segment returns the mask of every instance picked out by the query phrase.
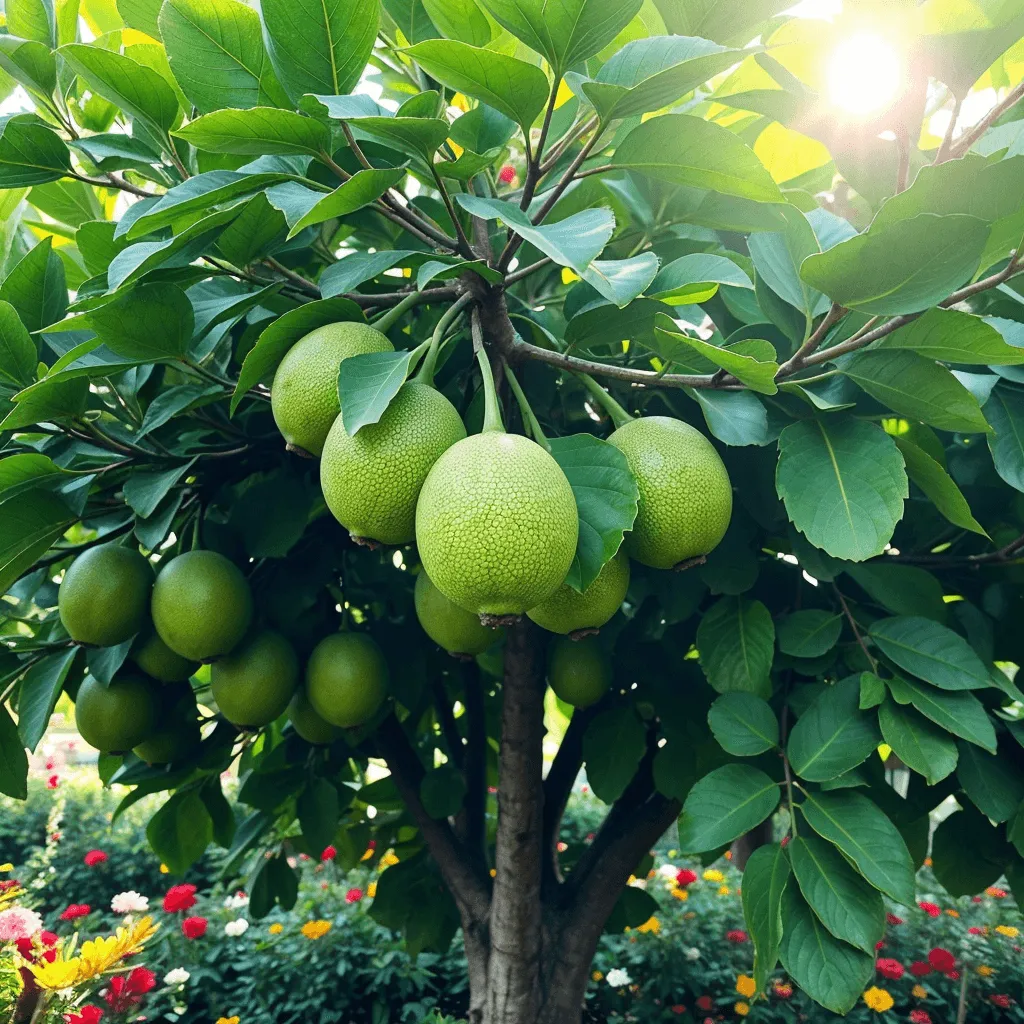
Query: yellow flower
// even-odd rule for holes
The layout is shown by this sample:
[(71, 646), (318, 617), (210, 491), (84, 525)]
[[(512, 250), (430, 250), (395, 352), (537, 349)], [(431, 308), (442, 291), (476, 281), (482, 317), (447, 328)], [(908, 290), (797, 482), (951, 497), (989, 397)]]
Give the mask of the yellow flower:
[(603, 980), (604, 976), (602, 972), (596, 970), (592, 973), (591, 977), (594, 982), (597, 983)]
[(1018, 927), (1000, 925), (995, 927), (996, 932), (1008, 938), (1017, 938), (1020, 933)]
[(377, 883), (374, 881), (368, 884), (366, 892), (367, 897), (371, 899), (375, 898), (377, 891)]
[(284, 929), (283, 924), (279, 922), (275, 922), (269, 926), (269, 933), (273, 935), (277, 935), (282, 933)]
[(676, 899), (680, 901), (686, 901), (689, 897), (689, 893), (687, 889), (675, 887), (671, 891), (671, 895)]
[(953, 918), (959, 918), (960, 916), (959, 912), (954, 909), (947, 909), (945, 912), (947, 915)]
[(995, 972), (991, 966), (981, 965), (977, 969), (977, 974), (983, 977), (987, 977), (992, 976)]
[(739, 1002), (735, 1003), (733, 1008), (735, 1013), (743, 1018), (750, 1013), (750, 1007), (748, 1003), (740, 1000)]
[(331, 923), (325, 920), (318, 920), (305, 923), (300, 930), (307, 939), (316, 940), (327, 934), (331, 928)]
[(914, 998), (922, 1000), (928, 998), (928, 992), (926, 988), (920, 984), (915, 984), (911, 990), (911, 994)]
[(88, 980), (91, 976), (82, 972), (82, 961), (76, 958), (69, 960), (64, 960), (59, 958), (50, 963), (45, 962), (29, 964), (29, 968), (34, 975), (36, 983), (41, 989), (50, 990), (59, 990), (71, 987), (81, 981)]
[(723, 873), (716, 869), (708, 869), (703, 874), (703, 878), (708, 881), (719, 883), (723, 882), (725, 877)]
[(160, 874), (169, 874), (169, 869), (167, 865), (162, 862), (159, 867)]
[(886, 1012), (893, 1007), (894, 1001), (889, 992), (874, 986), (863, 993), (863, 999), (868, 1008), (878, 1013)]
[(215, 1024), (240, 1024), (240, 1019), (237, 1015), (229, 1017), (219, 1017)]
[(728, 896), (731, 892), (730, 888), (726, 885), (721, 885), (718, 890), (718, 895), (723, 896)]
[(644, 933), (648, 933), (659, 934), (661, 926), (660, 922), (656, 916), (652, 916), (648, 920), (638, 927), (637, 931)]
[(399, 858), (392, 850), (388, 850), (381, 859), (380, 864), (381, 869), (399, 864)]
[(738, 978), (736, 984), (736, 991), (742, 996), (748, 999), (754, 996), (757, 990), (756, 982), (753, 977), (742, 974)]

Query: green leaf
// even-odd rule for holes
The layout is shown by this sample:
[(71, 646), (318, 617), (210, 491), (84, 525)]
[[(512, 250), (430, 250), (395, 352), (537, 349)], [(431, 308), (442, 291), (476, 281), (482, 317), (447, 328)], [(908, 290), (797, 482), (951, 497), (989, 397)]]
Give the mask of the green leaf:
[(0, 793), (19, 800), (25, 800), (27, 796), (28, 759), (24, 745), (21, 740), (17, 728), (4, 704), (0, 703)]
[(189, 299), (178, 286), (164, 283), (140, 284), (113, 301), (86, 314), (81, 320), (82, 327), (87, 326), (115, 353), (130, 359), (150, 361), (182, 358), (188, 350), (193, 335), (194, 313)]
[(343, 359), (339, 368), (338, 391), (346, 434), (353, 436), (365, 425), (378, 423), (392, 400), (401, 388), (407, 377), (412, 352), (407, 350), (363, 353)]
[(324, 3), (319, 0), (262, 0), (261, 9), (270, 59), (283, 87), (295, 103), (306, 93), (336, 95), (349, 93), (357, 84), (370, 57), (378, 29), (380, 10), (378, 0), (352, 0)]
[(975, 745), (960, 741), (957, 745), (959, 749), (959, 763), (957, 767), (957, 777), (967, 795), (978, 809), (988, 818), (997, 823), (1005, 822), (1015, 815), (1024, 797), (1024, 778), (1012, 760), (982, 751)]
[(160, 37), (164, 43), (172, 72), (185, 95), (201, 114), (227, 107), (244, 109), (256, 106), (292, 106), (274, 73), (263, 42), (259, 14), (240, 0), (167, 0), (160, 9), (159, 21)]
[(987, 669), (973, 649), (960, 635), (931, 619), (915, 616), (899, 616), (878, 620), (870, 626), (869, 634), (883, 654), (904, 670), (944, 690), (985, 689), (992, 685)]
[(879, 890), (905, 906), (914, 906), (915, 886), (913, 863), (903, 838), (886, 815), (864, 795), (847, 790), (808, 794), (800, 808), (809, 825), (819, 835), (833, 843), (857, 868), (863, 877)]
[(58, 52), (71, 69), (75, 72), (99, 95), (143, 123), (158, 135), (165, 135), (177, 122), (179, 115), (178, 101), (172, 88), (159, 73), (123, 54), (91, 45), (73, 43), (60, 47)]
[(783, 894), (790, 877), (790, 864), (784, 849), (778, 843), (757, 848), (750, 856), (744, 869), (741, 896), (745, 921), (754, 946), (754, 977), (758, 992), (763, 990), (777, 963), (782, 935), (781, 909)]
[(780, 366), (774, 361), (763, 361), (734, 349), (720, 347), (680, 331), (672, 320), (664, 314), (658, 314), (655, 323), (655, 349), (663, 358), (672, 360), (681, 347), (691, 349), (715, 365), (730, 373), (752, 390), (773, 396), (779, 391), (774, 379)]
[(950, 736), (912, 708), (901, 706), (891, 700), (884, 700), (879, 709), (879, 723), (884, 741), (909, 768), (925, 777), (929, 785), (933, 785), (950, 775), (957, 766), (958, 755), (956, 743)]
[(290, 111), (265, 106), (242, 110), (222, 109), (201, 116), (173, 133), (199, 149), (214, 153), (257, 156), (268, 154), (317, 154), (330, 148), (330, 132), (321, 121)]
[(368, 135), (407, 155), (420, 158), (430, 163), (433, 155), (449, 135), (449, 124), (443, 118), (402, 116), (349, 117), (349, 123)]
[(8, 382), (20, 387), (34, 381), (38, 356), (36, 346), (13, 306), (9, 302), (0, 300), (0, 373)]
[(779, 726), (774, 712), (766, 701), (749, 693), (731, 692), (720, 695), (713, 703), (708, 713), (708, 723), (719, 745), (728, 753), (739, 756), (754, 756), (777, 747), (779, 740)]
[(780, 651), (791, 656), (803, 658), (814, 658), (825, 654), (835, 646), (842, 631), (842, 616), (817, 609), (812, 609), (790, 613), (777, 625), (777, 638)]
[(908, 483), (901, 456), (892, 439), (880, 427), (857, 419), (831, 417), (827, 420), (801, 421), (785, 428), (779, 438), (779, 460), (776, 475), (777, 490), (794, 525), (811, 543), (838, 558), (860, 562), (883, 552), (903, 514), (903, 503), (908, 494)]
[(586, 764), (588, 780), (595, 794), (605, 803), (611, 804), (620, 797), (633, 777), (647, 748), (646, 731), (638, 716), (630, 709), (613, 709), (599, 713), (588, 726), (583, 738), (583, 754)]
[(31, 751), (35, 751), (45, 732), (77, 652), (77, 647), (72, 647), (61, 652), (48, 656), (30, 668), (22, 681), (20, 691), (18, 732), (21, 738), (21, 743)]
[(0, 68), (24, 86), (34, 96), (48, 99), (56, 87), (56, 64), (54, 56), (49, 46), (38, 41), (23, 39), (13, 35), (0, 36)]
[(42, 184), (63, 178), (71, 169), (70, 153), (67, 146), (59, 136), (31, 113), (0, 118), (0, 189), (9, 189)]
[(743, 51), (728, 49), (703, 38), (671, 35), (632, 40), (614, 54), (601, 68), (594, 81), (583, 82), (582, 89), (605, 121), (658, 110), (671, 105), (691, 91), (742, 59)]
[(785, 970), (807, 995), (834, 1013), (845, 1014), (854, 1006), (867, 986), (874, 970), (874, 957), (832, 936), (818, 919), (794, 885), (788, 885), (782, 897), (782, 937), (780, 947), (780, 957)]
[(585, 210), (553, 223), (534, 226), (527, 215), (513, 202), (478, 197), (460, 193), (456, 197), (459, 204), (472, 215), (487, 220), (499, 219), (523, 238), (557, 263), (571, 268), (580, 274), (602, 251), (614, 231), (615, 219), (610, 210), (599, 208)]
[(752, 290), (753, 285), (746, 273), (732, 260), (711, 253), (694, 253), (676, 259), (661, 269), (646, 292), (648, 297), (661, 300), (672, 305), (698, 304), (712, 298), (721, 284)]
[(311, 851), (315, 857), (333, 842), (339, 819), (339, 797), (337, 788), (327, 780), (322, 778), (314, 778), (309, 781), (297, 798), (296, 805), (297, 814), (302, 833), (309, 845)]
[(244, 359), (231, 404), (232, 413), (248, 391), (273, 372), (290, 347), (307, 334), (321, 326), (341, 321), (365, 321), (361, 309), (352, 300), (336, 297), (307, 303), (283, 315), (263, 331)]
[(287, 237), (291, 239), (305, 228), (333, 218), (340, 218), (361, 209), (371, 203), (404, 178), (406, 174), (405, 168), (391, 169), (361, 169), (336, 189), (322, 198), (291, 226)]
[(833, 779), (862, 763), (878, 746), (880, 737), (874, 714), (862, 713), (859, 707), (860, 689), (860, 676), (848, 676), (831, 686), (827, 686), (810, 707), (801, 714), (790, 733), (787, 749), (789, 760), (794, 771), (805, 780), (821, 782)]
[(477, 99), (511, 118), (528, 131), (546, 104), (550, 89), (547, 77), (537, 66), (501, 53), (449, 39), (424, 41), (404, 51), (431, 76), (445, 86)]
[(607, 299), (620, 308), (625, 307), (648, 288), (658, 272), (658, 258), (652, 251), (625, 259), (608, 261), (593, 260), (581, 273), (582, 279)]
[(788, 848), (793, 871), (803, 896), (819, 920), (834, 937), (871, 954), (882, 937), (885, 926), (885, 911), (881, 894), (861, 877), (832, 845), (812, 834), (805, 833), (792, 839)]
[(624, 533), (631, 529), (637, 513), (639, 490), (625, 457), (617, 448), (587, 432), (549, 440), (551, 453), (567, 478), (573, 490), (579, 517), (579, 532), (577, 549), (565, 582), (582, 594), (596, 579), (604, 564), (612, 558), (620, 547)]
[(930, 359), (910, 351), (877, 350), (859, 352), (841, 366), (841, 371), (875, 399), (895, 412), (910, 419), (922, 421), (943, 430), (966, 432), (987, 432), (989, 428), (977, 400), (947, 368)]
[(971, 278), (978, 266), (989, 232), (989, 225), (976, 218), (959, 215), (943, 216), (924, 214), (872, 230), (841, 243), (824, 253), (810, 256), (800, 267), (803, 280), (847, 308), (874, 315), (889, 315), (919, 312), (938, 303)]
[(971, 693), (964, 691), (952, 692), (937, 690), (933, 687), (915, 680), (896, 676), (886, 681), (894, 699), (902, 705), (911, 704), (921, 713), (945, 730), (993, 753), (996, 751), (996, 737), (993, 725), (981, 702)]
[(1024, 491), (1024, 396), (1016, 389), (1001, 382), (994, 387), (990, 397), (984, 406), (984, 413), (993, 432), (988, 435), (987, 440), (996, 471), (1005, 482), (1018, 491)]
[(29, 332), (34, 333), (63, 319), (66, 313), (68, 301), (64, 264), (52, 249), (52, 237), (48, 236), (33, 247), (13, 268), (0, 286), (0, 300), (10, 303)]
[(751, 149), (729, 130), (698, 117), (684, 114), (670, 114), (653, 118), (636, 127), (621, 141), (613, 157), (614, 166), (639, 172), (654, 179), (765, 203), (783, 203), (784, 197), (767, 170)]
[(933, 360), (955, 363), (995, 365), (1016, 365), (1024, 363), (1024, 349), (1008, 344), (998, 330), (984, 318), (954, 309), (933, 308), (908, 325), (883, 338), (875, 349), (907, 349)]
[(213, 822), (198, 790), (174, 793), (149, 820), (146, 831), (150, 845), (161, 861), (166, 864), (172, 873), (182, 874), (200, 858), (213, 837)]
[(758, 769), (743, 764), (728, 764), (711, 772), (696, 783), (686, 798), (678, 825), (678, 840), (680, 851), (689, 854), (703, 853), (725, 846), (763, 822), (775, 811), (779, 801), (779, 785)]
[(774, 655), (775, 631), (770, 612), (761, 602), (741, 597), (727, 596), (719, 600), (701, 619), (696, 638), (701, 667), (711, 686), (719, 693), (740, 691), (767, 699), (771, 696), (770, 671)]
[[(896, 435), (894, 440), (903, 457), (909, 478), (920, 488), (933, 504), (938, 512), (954, 525), (987, 537), (987, 533), (974, 517), (964, 495), (943, 466), (924, 450), (904, 435)], [(989, 434), (990, 442), (994, 435)]]
[(531, 48), (544, 56), (558, 78), (570, 68), (597, 53), (613, 40), (641, 8), (643, 0), (563, 0), (555, 6), (543, 0), (482, 0), (483, 5), (498, 23)]

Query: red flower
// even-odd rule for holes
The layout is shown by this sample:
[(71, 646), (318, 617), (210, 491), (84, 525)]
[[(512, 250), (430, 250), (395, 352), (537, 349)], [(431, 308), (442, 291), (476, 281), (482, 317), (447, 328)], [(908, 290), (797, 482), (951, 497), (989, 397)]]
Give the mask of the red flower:
[(516, 175), (515, 168), (510, 164), (506, 164), (501, 167), (499, 174), (499, 179), (502, 183), (507, 185), (512, 183), (514, 180)]
[(676, 884), (680, 887), (685, 887), (697, 881), (698, 875), (693, 871), (689, 869), (681, 869), (676, 875)]
[(889, 958), (879, 958), (876, 962), (876, 969), (883, 977), (893, 980), (898, 980), (904, 975), (904, 967), (899, 961)]
[(68, 921), (87, 916), (91, 911), (91, 907), (86, 904), (71, 904), (60, 914), (60, 919)]
[(928, 963), (921, 961), (916, 961), (911, 964), (909, 969), (911, 974), (915, 977), (921, 978), (930, 974), (932, 969)]
[(703, 995), (696, 1000), (696, 1006), (701, 1010), (706, 1012), (711, 1010), (713, 1007), (713, 1001), (710, 995)]
[(184, 919), (181, 926), (182, 932), (188, 939), (197, 939), (202, 937), (205, 933), (207, 929), (207, 918), (196, 916), (192, 916)]
[(181, 884), (170, 887), (163, 900), (163, 908), (165, 912), (172, 913), (188, 910), (196, 904), (195, 894), (197, 890), (195, 885), (189, 884)]
[(328, 845), (322, 852), (320, 858), (322, 862), (333, 861), (336, 857), (337, 851), (334, 845)]
[(955, 963), (955, 957), (947, 950), (938, 946), (930, 951), (927, 958), (930, 966), (935, 970), (941, 972), (947, 972), (953, 970)]
[(79, 1008), (79, 1012), (74, 1014), (65, 1014), (64, 1017), (65, 1024), (98, 1024), (103, 1014), (101, 1009), (92, 1005), (85, 1005)]
[(919, 908), (931, 917), (934, 918), (938, 918), (941, 913), (940, 907), (934, 903), (925, 901), (918, 904)]
[(98, 849), (87, 851), (83, 859), (85, 865), (91, 868), (108, 860), (107, 854), (103, 851)]
[(976, 926), (972, 926), (968, 928), (968, 934), (973, 935), (983, 935), (985, 931), (981, 928)]
[(127, 976), (119, 975), (111, 978), (104, 999), (114, 1013), (127, 1013), (141, 1002), (142, 996), (156, 986), (156, 975), (151, 971), (142, 967), (133, 969)]
[(55, 774), (48, 777), (47, 784), (47, 789), (54, 789), (58, 788), (59, 784), (59, 776)]
[(926, 1011), (919, 1009), (914, 1009), (910, 1011), (909, 1018), (911, 1024), (933, 1024), (930, 1016)]
[(1008, 995), (1004, 994), (994, 994), (989, 997), (991, 1002), (998, 1007), (1006, 1009), (1010, 1008), (1012, 1001)]
[(362, 889), (358, 888), (352, 888), (347, 891), (345, 898), (347, 904), (355, 904), (362, 900), (364, 894)]
[(903, 920), (891, 912), (887, 912), (886, 919), (887, 924), (891, 926), (897, 926), (903, 924)]

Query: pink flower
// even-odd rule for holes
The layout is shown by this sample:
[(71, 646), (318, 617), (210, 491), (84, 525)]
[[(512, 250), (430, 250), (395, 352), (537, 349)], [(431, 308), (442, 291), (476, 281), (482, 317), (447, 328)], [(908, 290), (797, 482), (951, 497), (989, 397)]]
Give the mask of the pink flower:
[(932, 918), (937, 918), (941, 915), (941, 910), (939, 906), (931, 902), (923, 901), (918, 904), (919, 908), (922, 910)]
[(0, 912), (0, 942), (26, 940), (40, 932), (42, 928), (42, 919), (36, 912), (29, 909), (15, 906)]
[(345, 898), (347, 904), (353, 904), (357, 903), (363, 899), (364, 894), (362, 889), (358, 888), (352, 888), (347, 891)]
[(320, 858), (322, 862), (326, 862), (333, 861), (337, 855), (337, 849), (332, 845), (328, 845), (322, 852)]
[(507, 185), (512, 183), (515, 179), (516, 175), (515, 168), (510, 164), (504, 164), (499, 171), (499, 179), (502, 183)]
[(83, 859), (85, 866), (92, 867), (107, 861), (108, 857), (104, 851), (97, 849), (87, 851)]
[(904, 967), (899, 961), (889, 958), (879, 958), (876, 962), (876, 969), (883, 977), (892, 980), (898, 980), (904, 975)]
[(74, 920), (88, 915), (91, 911), (91, 907), (86, 904), (71, 904), (60, 914), (60, 919), (67, 921)]
[(738, 929), (727, 931), (726, 935), (726, 939), (731, 942), (739, 944), (744, 943), (748, 940), (748, 936), (745, 931)]
[(205, 934), (208, 922), (206, 918), (198, 916), (192, 916), (187, 918), (182, 922), (181, 929), (186, 938), (193, 940), (200, 938)]
[(163, 908), (166, 913), (173, 913), (188, 910), (196, 904), (195, 894), (197, 890), (195, 885), (189, 884), (181, 884), (170, 887), (163, 900)]

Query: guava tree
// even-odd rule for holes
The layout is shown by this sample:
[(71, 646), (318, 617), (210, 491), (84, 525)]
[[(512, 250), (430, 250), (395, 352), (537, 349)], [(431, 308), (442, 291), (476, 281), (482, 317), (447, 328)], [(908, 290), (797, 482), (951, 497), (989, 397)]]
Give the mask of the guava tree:
[[(465, 942), (472, 1022), (530, 1024), (576, 1021), (601, 931), (642, 923), (656, 904), (627, 879), (646, 874), (648, 850), (677, 821), (679, 850), (712, 859), (736, 842), (759, 987), (778, 964), (823, 1006), (845, 1012), (869, 983), (888, 899), (914, 904), (914, 870), (930, 849), (938, 877), (953, 895), (1024, 880), (1024, 733), (1014, 672), (1024, 656), (1020, 554), (1024, 549), (1024, 262), (1024, 134), (1020, 4), (1007, 2), (848, 3), (835, 22), (781, 15), (790, 0), (262, 0), (261, 10), (230, 0), (7, 0), (0, 60), (10, 113), (0, 119), (0, 199), (4, 212), (0, 317), (0, 570), (5, 648), (0, 666), (0, 791), (24, 798), (28, 758), (65, 692), (107, 784), (128, 788), (123, 805), (164, 792), (148, 836), (173, 873), (183, 873), (211, 842), (226, 848), (224, 877), (248, 884), (253, 915), (295, 902), (297, 881), (287, 857), (332, 845), (353, 865), (371, 842), (401, 857), (382, 877), (371, 912), (420, 951)], [(608, 814), (592, 841), (559, 849), (562, 812), (582, 766)], [(890, 92), (860, 105), (834, 74), (884, 50), (892, 57)], [(930, 837), (929, 812), (952, 795), (960, 807)], [(237, 804), (226, 801), (220, 776), (236, 763)], [(788, 841), (771, 841), (776, 812)]]

